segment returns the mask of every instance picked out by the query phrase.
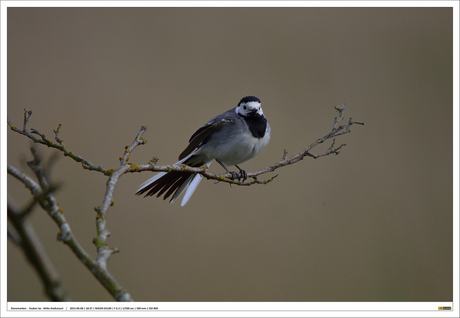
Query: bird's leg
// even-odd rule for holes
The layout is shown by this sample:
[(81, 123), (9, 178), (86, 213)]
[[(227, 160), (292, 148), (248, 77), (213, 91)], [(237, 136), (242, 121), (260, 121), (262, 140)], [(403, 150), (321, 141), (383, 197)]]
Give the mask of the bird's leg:
[(237, 165), (234, 165), (239, 169), (241, 178), (243, 178), (243, 182), (244, 181), (248, 178), (246, 171), (242, 169)]
[[(226, 171), (232, 175), (232, 180), (237, 179), (239, 180), (240, 178), (239, 179), (239, 174), (233, 171), (229, 171), (223, 163), (216, 159), (216, 160)], [(241, 169), (240, 170), (241, 172)]]

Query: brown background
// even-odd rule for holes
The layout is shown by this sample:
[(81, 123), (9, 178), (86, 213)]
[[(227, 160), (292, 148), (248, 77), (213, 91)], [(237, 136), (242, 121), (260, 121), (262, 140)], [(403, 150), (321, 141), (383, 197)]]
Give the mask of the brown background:
[[(145, 199), (134, 196), (137, 186), (154, 174), (149, 172), (123, 175), (114, 194), (115, 205), (108, 212), (109, 244), (121, 250), (109, 260), (108, 268), (135, 300), (142, 301), (358, 301), (423, 301), (452, 301), (452, 8), (42, 8), (8, 8), (8, 116), (15, 125), (22, 126), (23, 107), (34, 111), (29, 125), (52, 138), (57, 124), (62, 124), (61, 137), (71, 151), (104, 168), (116, 167), (126, 145), (130, 144), (142, 125), (148, 125), (147, 144), (135, 150), (130, 161), (140, 165), (157, 155), (161, 164), (173, 164), (186, 145), (190, 135), (210, 118), (235, 106), (243, 95), (258, 95), (272, 128), (272, 141), (259, 156), (241, 166), (249, 172), (280, 161), (284, 149), (293, 155), (330, 131), (336, 113), (332, 107), (346, 102), (346, 117), (365, 122), (365, 126), (352, 126), (352, 133), (338, 139), (336, 143), (347, 143), (339, 155), (315, 160), (310, 158), (278, 171), (279, 177), (266, 186), (233, 187), (204, 180), (185, 208), (153, 198)], [(53, 171), (53, 180), (65, 182), (56, 197), (82, 247), (94, 256), (95, 216), (94, 207), (102, 203), (106, 179), (102, 174), (81, 169), (81, 165), (61, 155)], [(55, 240), (59, 229), (42, 210), (35, 211), (31, 219), (74, 301), (104, 301), (112, 299), (65, 245)], [(19, 249), (8, 243), (8, 301), (46, 300), (39, 280)], [(28, 139), (8, 131), (8, 163), (29, 172), (24, 162), (31, 158)], [(8, 192), (16, 203), (25, 205), (30, 198), (26, 188), (8, 176)], [(223, 170), (214, 162), (210, 170), (221, 174)], [(45, 157), (55, 152), (40, 146)], [(329, 143), (315, 152), (327, 150)]]

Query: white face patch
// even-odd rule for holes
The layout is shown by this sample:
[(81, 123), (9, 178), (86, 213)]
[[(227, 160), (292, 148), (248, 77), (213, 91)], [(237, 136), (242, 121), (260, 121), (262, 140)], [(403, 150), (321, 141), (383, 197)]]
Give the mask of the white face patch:
[(244, 116), (248, 116), (250, 114), (256, 113), (261, 116), (263, 113), (261, 106), (261, 103), (256, 101), (249, 101), (251, 102), (241, 103), (236, 107), (236, 113)]

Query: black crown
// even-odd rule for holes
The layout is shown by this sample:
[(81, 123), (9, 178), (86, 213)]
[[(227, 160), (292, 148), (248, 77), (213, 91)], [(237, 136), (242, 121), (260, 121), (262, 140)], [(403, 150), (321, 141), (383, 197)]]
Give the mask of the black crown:
[(244, 103), (253, 102), (257, 102), (261, 103), (260, 99), (254, 96), (245, 96), (247, 97), (243, 97), (240, 101), (239, 104)]

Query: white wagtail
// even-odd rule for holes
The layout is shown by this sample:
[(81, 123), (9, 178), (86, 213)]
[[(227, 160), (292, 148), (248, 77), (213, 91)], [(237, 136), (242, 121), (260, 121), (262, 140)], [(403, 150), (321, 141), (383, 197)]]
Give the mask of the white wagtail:
[[(190, 137), (189, 144), (179, 156), (179, 160), (175, 165), (184, 164), (191, 167), (200, 167), (205, 166), (209, 167), (214, 158), (226, 171), (232, 175), (232, 179), (247, 179), (247, 174), (238, 165), (254, 157), (268, 144), (270, 139), (271, 129), (261, 107), (261, 101), (255, 96), (246, 96), (239, 102), (237, 106), (213, 118), (206, 124), (201, 127)], [(157, 198), (164, 194), (164, 200), (172, 195), (170, 202), (173, 202), (187, 189), (181, 204), (183, 207), (189, 200), (202, 178), (202, 174), (192, 174), (187, 172), (172, 171), (159, 173), (142, 184), (136, 193), (138, 195), (151, 196), (157, 193)], [(230, 172), (226, 166), (234, 165), (238, 168), (240, 173)]]

